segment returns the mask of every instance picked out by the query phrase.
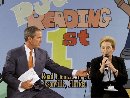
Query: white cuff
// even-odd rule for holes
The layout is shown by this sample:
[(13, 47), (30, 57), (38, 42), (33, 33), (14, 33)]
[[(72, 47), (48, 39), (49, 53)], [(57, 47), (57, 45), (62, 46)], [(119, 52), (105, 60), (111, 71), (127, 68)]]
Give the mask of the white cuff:
[(77, 78), (76, 73), (78, 70), (73, 70), (72, 73), (73, 78)]
[(18, 89), (21, 93), (22, 92), (26, 89), (22, 88), (21, 87), (22, 82), (20, 82)]

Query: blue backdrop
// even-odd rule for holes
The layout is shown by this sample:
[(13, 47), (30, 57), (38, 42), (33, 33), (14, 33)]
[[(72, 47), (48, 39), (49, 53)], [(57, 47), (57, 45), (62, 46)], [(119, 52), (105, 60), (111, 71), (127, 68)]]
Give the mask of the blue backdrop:
[[(20, 0), (6, 0), (3, 2), (5, 3), (0, 5), (0, 47), (1, 45), (0, 52), (0, 72), (2, 72), (2, 69), (4, 65), (5, 60), (7, 51), (13, 48), (20, 46), (24, 44), (24, 39), (23, 32), (26, 27), (27, 27), (27, 23), (20, 24), (18, 22), (16, 14), (13, 8), (21, 5), (25, 3), (31, 4), (32, 8), (35, 9), (35, 3), (40, 3), (38, 4), (43, 5), (43, 1), (49, 2), (50, 11), (62, 11), (62, 13), (64, 9), (70, 9), (74, 10), (81, 9), (94, 9), (95, 13), (98, 9), (107, 8), (109, 8), (111, 12), (108, 16), (105, 13), (103, 17), (110, 16), (112, 19), (107, 27), (103, 28), (66, 28), (67, 32), (76, 32), (76, 34), (80, 32), (80, 30), (84, 30), (86, 29), (89, 36), (90, 37), (85, 40), (89, 41), (89, 45), (85, 46), (83, 45), (79, 42), (79, 38), (77, 36), (77, 42), (75, 45), (71, 46), (66, 46), (67, 51), (66, 52), (66, 57), (70, 59), (71, 64), (71, 68), (77, 69), (81, 69), (86, 68), (86, 64), (93, 58), (101, 55), (100, 51), (99, 42), (100, 38), (106, 35), (108, 35), (113, 36), (116, 40), (116, 50), (113, 55), (119, 56), (122, 50), (125, 46), (129, 30), (127, 28), (129, 21), (129, 17), (122, 10), (118, 8), (114, 0), (58, 0), (55, 5), (52, 3), (56, 0), (28, 0), (24, 1)], [(66, 98), (83, 98), (84, 96), (85, 90), (87, 90), (86, 92), (86, 96), (90, 96), (90, 88), (91, 84), (88, 80), (87, 87), (85, 88), (53, 88), (53, 89)], [(49, 37), (48, 33), (53, 32), (55, 31), (53, 30), (60, 30), (56, 27), (54, 28), (46, 28), (43, 32), (43, 38), (41, 46), (43, 49), (47, 50), (50, 56), (51, 57), (55, 59), (53, 56), (54, 53), (53, 48), (53, 43), (50, 43), (49, 39), (54, 39), (52, 38), (56, 36)], [(125, 60), (126, 65), (129, 70), (130, 67), (130, 62), (129, 60)], [(54, 52), (58, 54), (56, 55), (60, 55), (58, 50)], [(130, 71), (128, 70), (129, 80), (130, 78)], [(60, 39), (59, 43), (62, 42)], [(61, 3), (57, 3), (58, 1)], [(19, 13), (19, 17), (21, 17), (20, 15)], [(25, 17), (25, 21), (27, 21), (26, 19)], [(21, 11), (18, 9), (17, 9), (17, 10)]]

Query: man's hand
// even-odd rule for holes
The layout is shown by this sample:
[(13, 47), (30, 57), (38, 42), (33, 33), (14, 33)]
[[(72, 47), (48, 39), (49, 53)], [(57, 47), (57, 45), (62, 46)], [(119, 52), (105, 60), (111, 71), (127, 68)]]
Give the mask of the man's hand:
[(85, 77), (87, 77), (89, 75), (86, 69), (84, 70), (79, 70), (76, 72), (76, 76)]
[(21, 83), (21, 88), (28, 89), (32, 88), (33, 86), (34, 85), (30, 82), (33, 80), (28, 80), (26, 81)]

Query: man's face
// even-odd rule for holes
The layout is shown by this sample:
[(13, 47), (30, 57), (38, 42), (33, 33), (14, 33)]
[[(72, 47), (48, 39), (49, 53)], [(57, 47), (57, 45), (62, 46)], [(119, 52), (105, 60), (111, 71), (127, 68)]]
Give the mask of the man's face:
[(34, 38), (31, 38), (30, 36), (30, 44), (32, 48), (39, 48), (42, 41), (42, 32), (40, 31), (36, 31), (35, 34)]
[(113, 48), (110, 42), (102, 42), (101, 47), (101, 52), (104, 57), (107, 53), (108, 56), (112, 56), (113, 53), (115, 49)]

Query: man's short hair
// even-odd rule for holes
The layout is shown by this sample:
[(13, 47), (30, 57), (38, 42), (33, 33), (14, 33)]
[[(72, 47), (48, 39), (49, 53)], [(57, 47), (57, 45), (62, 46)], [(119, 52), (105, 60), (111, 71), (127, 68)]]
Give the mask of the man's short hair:
[(34, 38), (36, 30), (37, 31), (41, 31), (38, 27), (34, 26), (29, 26), (31, 27), (27, 27), (24, 31), (24, 38), (26, 42), (28, 39), (28, 37)]

